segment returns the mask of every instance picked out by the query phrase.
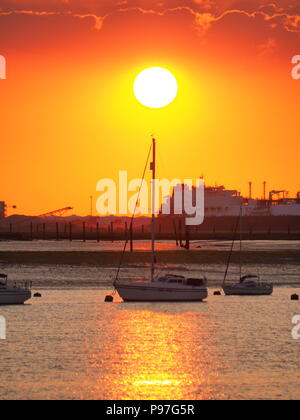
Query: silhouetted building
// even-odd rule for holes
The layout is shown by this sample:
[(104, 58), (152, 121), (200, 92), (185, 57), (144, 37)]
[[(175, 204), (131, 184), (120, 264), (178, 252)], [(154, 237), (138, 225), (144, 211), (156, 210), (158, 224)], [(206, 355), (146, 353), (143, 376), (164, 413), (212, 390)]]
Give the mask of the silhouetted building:
[(4, 201), (0, 201), (0, 219), (1, 219), (5, 218), (6, 214), (6, 206)]

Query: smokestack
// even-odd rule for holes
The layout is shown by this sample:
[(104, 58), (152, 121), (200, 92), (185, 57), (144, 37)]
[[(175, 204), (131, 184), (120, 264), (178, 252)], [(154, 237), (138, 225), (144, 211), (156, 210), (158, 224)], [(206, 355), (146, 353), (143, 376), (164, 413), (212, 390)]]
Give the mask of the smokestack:
[(252, 182), (249, 182), (249, 198), (252, 199)]
[(266, 200), (266, 181), (264, 181), (263, 184), (263, 199)]

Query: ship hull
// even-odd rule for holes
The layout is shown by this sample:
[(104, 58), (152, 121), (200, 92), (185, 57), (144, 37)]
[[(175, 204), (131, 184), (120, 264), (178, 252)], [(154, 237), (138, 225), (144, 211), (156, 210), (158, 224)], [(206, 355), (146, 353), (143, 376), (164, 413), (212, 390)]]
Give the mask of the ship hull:
[(28, 300), (31, 298), (31, 291), (27, 290), (19, 289), (12, 289), (6, 288), (8, 289), (0, 290), (0, 305), (19, 305), (23, 304)]
[(180, 287), (171, 287), (174, 285), (165, 285), (152, 283), (144, 284), (146, 283), (128, 284), (116, 284), (116, 289), (122, 299), (126, 302), (182, 302), (201, 301), (207, 298), (208, 294), (206, 287), (190, 287), (186, 286)]
[(248, 288), (240, 288), (229, 286), (225, 286), (224, 285), (223, 290), (226, 296), (262, 296), (271, 295), (273, 292), (273, 288), (252, 288), (254, 289)]

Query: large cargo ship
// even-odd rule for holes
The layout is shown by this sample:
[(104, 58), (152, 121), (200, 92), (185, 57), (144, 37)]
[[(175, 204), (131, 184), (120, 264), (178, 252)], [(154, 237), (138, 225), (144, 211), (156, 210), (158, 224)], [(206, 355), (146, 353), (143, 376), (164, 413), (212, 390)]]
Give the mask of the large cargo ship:
[[(289, 198), (286, 191), (270, 191), (268, 199), (255, 199), (243, 197), (239, 191), (235, 190), (228, 190), (223, 186), (206, 186), (204, 196), (205, 217), (214, 217), (235, 216), (239, 215), (241, 204), (244, 208), (244, 216), (300, 216), (300, 191), (295, 198)], [(177, 214), (174, 211), (174, 192), (173, 195), (167, 199), (170, 203), (171, 214)], [(283, 196), (280, 198), (280, 193)]]
[(245, 215), (250, 216), (300, 216), (300, 193), (297, 193), (297, 198), (290, 198), (286, 197), (273, 200), (271, 192), (268, 200), (261, 200), (247, 199), (245, 209)]

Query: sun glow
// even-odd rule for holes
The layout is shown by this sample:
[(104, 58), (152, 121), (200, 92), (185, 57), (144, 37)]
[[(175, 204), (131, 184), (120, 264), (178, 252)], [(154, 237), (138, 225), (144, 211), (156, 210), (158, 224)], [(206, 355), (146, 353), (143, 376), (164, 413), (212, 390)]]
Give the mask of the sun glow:
[(176, 80), (172, 73), (163, 68), (157, 67), (151, 67), (141, 72), (136, 78), (134, 84), (134, 93), (139, 102), (148, 107), (153, 108), (161, 108), (168, 105), (176, 98), (178, 91), (178, 85)]

